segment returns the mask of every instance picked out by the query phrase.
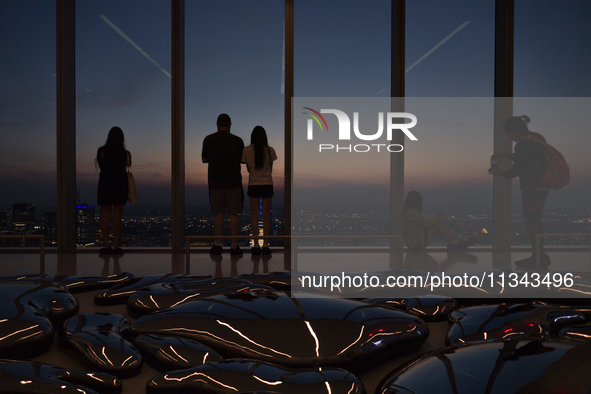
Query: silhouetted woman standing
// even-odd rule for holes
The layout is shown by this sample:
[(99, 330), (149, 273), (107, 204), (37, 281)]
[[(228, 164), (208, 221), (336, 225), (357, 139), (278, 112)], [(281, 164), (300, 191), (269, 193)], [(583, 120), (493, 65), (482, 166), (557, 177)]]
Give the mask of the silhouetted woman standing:
[[(273, 188), (272, 169), (273, 161), (277, 159), (275, 151), (272, 147), (269, 147), (265, 129), (261, 126), (256, 126), (251, 134), (251, 144), (243, 149), (242, 162), (246, 163), (249, 174), (248, 195), (250, 200), (251, 212), (252, 216), (251, 223), (251, 228), (254, 236), (258, 235), (258, 228), (260, 205), (262, 205), (263, 235), (270, 235), (271, 222), (270, 221), (270, 210), (272, 198), (274, 193)], [(264, 239), (262, 251), (257, 242), (251, 250), (251, 254), (271, 254), (267, 239)]]
[[(515, 262), (518, 267), (533, 267), (537, 251), (535, 247), (536, 235), (543, 233), (542, 216), (546, 199), (551, 188), (542, 181), (542, 177), (548, 170), (548, 150), (545, 145), (546, 141), (542, 135), (529, 130), (527, 124), (531, 121), (527, 115), (509, 117), (502, 126), (510, 140), (516, 142), (513, 153), (491, 155), (492, 160), (507, 156), (512, 162), (512, 166), (507, 172), (495, 167), (489, 168), (489, 173), (502, 176), (507, 179), (519, 177), (522, 196), (523, 215), (532, 247), (532, 257)], [(549, 255), (541, 252), (541, 267), (547, 267), (550, 263)], [(540, 241), (539, 250), (543, 248), (543, 237)]]
[[(110, 131), (105, 145), (98, 149), (95, 161), (100, 170), (98, 189), (97, 195), (99, 204), (101, 208), (101, 230), (104, 247), (100, 251), (101, 254), (111, 253), (122, 254), (123, 252), (119, 245), (122, 229), (122, 215), (124, 206), (127, 202), (128, 196), (128, 178), (125, 166), (131, 166), (131, 155), (125, 148), (123, 131), (118, 127), (113, 127)], [(111, 216), (113, 219), (113, 249), (110, 248), (109, 241), (109, 235)]]

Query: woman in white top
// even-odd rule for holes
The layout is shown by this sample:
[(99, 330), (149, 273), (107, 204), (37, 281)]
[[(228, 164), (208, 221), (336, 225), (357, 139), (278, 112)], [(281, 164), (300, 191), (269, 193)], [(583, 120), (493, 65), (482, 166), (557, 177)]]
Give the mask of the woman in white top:
[(242, 162), (246, 163), (249, 174), (248, 193), (252, 215), (251, 227), (255, 241), (255, 246), (251, 249), (251, 253), (256, 255), (261, 254), (271, 254), (267, 238), (263, 242), (263, 249), (259, 248), (257, 236), (261, 201), (262, 203), (263, 235), (270, 235), (271, 226), (270, 217), (271, 202), (273, 194), (272, 164), (277, 158), (274, 148), (268, 146), (268, 142), (265, 129), (261, 126), (256, 126), (253, 130), (251, 136), (251, 144), (243, 149)]

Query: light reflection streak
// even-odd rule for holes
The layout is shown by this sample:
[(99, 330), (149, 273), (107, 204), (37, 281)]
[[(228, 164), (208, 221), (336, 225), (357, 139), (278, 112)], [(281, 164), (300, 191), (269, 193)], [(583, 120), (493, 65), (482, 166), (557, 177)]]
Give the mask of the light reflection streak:
[(183, 303), (189, 299), (200, 295), (200, 293), (195, 293), (197, 294), (193, 294), (186, 297), (182, 300), (170, 306), (173, 307), (174, 307), (182, 303)]
[(143, 307), (147, 308), (149, 307), (140, 300), (141, 299), (137, 299), (134, 301), (142, 305)]
[[(181, 382), (182, 381), (191, 377), (196, 376), (203, 376), (216, 383), (222, 386), (235, 391), (238, 391), (238, 389), (234, 387), (224, 384), (223, 383), (212, 378), (212, 377), (200, 372), (195, 372), (191, 374), (180, 378), (169, 377), (169, 375), (168, 374), (164, 376), (164, 379), (170, 381), (172, 380)], [(202, 382), (207, 384), (208, 382), (202, 380)]]
[(316, 345), (316, 350), (315, 348), (316, 354), (319, 358), (319, 342), (317, 337), (314, 331), (311, 326), (310, 322), (309, 321), (305, 321), (306, 326), (307, 324), (308, 329), (313, 337), (315, 341)]
[(132, 40), (122, 31), (114, 24), (104, 15), (100, 14), (99, 17), (112, 28), (137, 50), (166, 75), (171, 79), (171, 75), (163, 68), (152, 58), (144, 51)]
[[(127, 358), (127, 359), (123, 361), (121, 365), (124, 366), (126, 362), (133, 358), (133, 355), (131, 355), (131, 356)], [(135, 363), (133, 362), (129, 365), (133, 365)]]
[[(280, 352), (276, 350), (266, 346), (264, 346), (252, 340), (242, 333), (227, 323), (216, 320), (217, 324), (223, 325), (227, 327), (248, 341), (262, 348), (267, 349), (273, 352), (278, 354), (283, 355), (289, 358), (292, 358), (292, 356), (288, 354)], [(318, 340), (317, 343), (317, 354), (318, 352)]]
[(164, 358), (169, 360), (172, 361), (176, 361), (172, 356), (167, 353), (162, 349), (159, 349), (158, 353)]
[(37, 332), (32, 334), (31, 334), (27, 336), (19, 338), (19, 341), (24, 340), (37, 335), (42, 333), (38, 332)]
[(189, 363), (187, 362), (189, 361), (184, 358), (177, 352), (176, 351), (171, 344), (170, 348), (173, 352), (176, 355), (182, 360), (186, 363)]
[(591, 338), (591, 335), (582, 333), (573, 332), (569, 332), (568, 335), (573, 336), (579, 336), (585, 338)]
[(325, 382), (325, 386), (326, 384), (328, 394), (332, 394), (331, 388), (329, 382)]
[(340, 355), (343, 353), (348, 349), (356, 344), (360, 340), (361, 340), (363, 333), (366, 327), (367, 326), (362, 326), (359, 336), (356, 340), (341, 351), (336, 355)]
[(209, 332), (205, 331), (201, 331), (192, 329), (182, 328), (173, 328), (167, 329), (160, 330), (166, 332), (171, 332), (175, 333), (179, 331), (183, 331), (188, 332), (192, 334), (195, 333), (198, 335), (202, 334), (213, 339), (225, 344), (234, 346), (247, 352), (252, 352), (260, 355), (266, 357), (272, 357), (272, 356), (241, 345), (235, 342), (228, 341), (227, 339), (216, 336)]
[(150, 295), (150, 298), (154, 304), (157, 308), (160, 308), (156, 301), (155, 300), (153, 296), (154, 295)]
[(95, 376), (94, 373), (88, 373), (87, 376), (100, 382), (103, 382), (103, 380)]
[(568, 291), (580, 293), (586, 295), (591, 295), (591, 292), (581, 290), (572, 288), (561, 288), (557, 291), (561, 292), (562, 291)]
[(284, 382), (278, 381), (272, 382), (264, 380), (264, 379), (257, 377), (259, 376), (253, 375), (253, 378), (265, 384), (274, 386), (282, 384)]
[(108, 357), (105, 352), (106, 348), (107, 347), (103, 347), (102, 353), (106, 360), (108, 362), (112, 365), (114, 365)]
[(39, 327), (36, 325), (20, 330), (16, 331), (1, 338), (0, 337), (0, 341), (1, 341), (12, 336), (22, 332), (37, 328)]

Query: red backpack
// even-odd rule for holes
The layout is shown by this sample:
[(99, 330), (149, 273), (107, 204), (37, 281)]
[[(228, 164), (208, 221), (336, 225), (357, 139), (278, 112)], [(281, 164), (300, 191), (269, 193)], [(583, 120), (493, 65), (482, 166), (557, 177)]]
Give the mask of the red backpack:
[(541, 181), (551, 188), (557, 190), (565, 186), (569, 183), (570, 179), (569, 165), (566, 162), (562, 154), (557, 149), (533, 136), (528, 134), (521, 139), (531, 139), (545, 146), (548, 152), (547, 160), (548, 166), (548, 170), (545, 174), (541, 176)]

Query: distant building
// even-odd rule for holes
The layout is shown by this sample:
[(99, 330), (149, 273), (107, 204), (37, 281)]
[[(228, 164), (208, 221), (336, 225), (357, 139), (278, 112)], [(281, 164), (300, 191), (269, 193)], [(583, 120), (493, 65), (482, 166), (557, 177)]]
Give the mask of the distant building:
[(44, 217), (44, 228), (43, 233), (45, 237), (45, 241), (46, 245), (53, 245), (57, 243), (57, 212), (45, 212)]
[(0, 211), (0, 235), (5, 235), (8, 230), (8, 215), (6, 211)]
[(30, 203), (13, 203), (12, 220), (12, 229), (15, 235), (30, 235), (34, 234), (35, 214), (35, 205)]
[(94, 206), (84, 205), (76, 205), (76, 242), (78, 246), (83, 246), (96, 243), (96, 231), (95, 208)]

